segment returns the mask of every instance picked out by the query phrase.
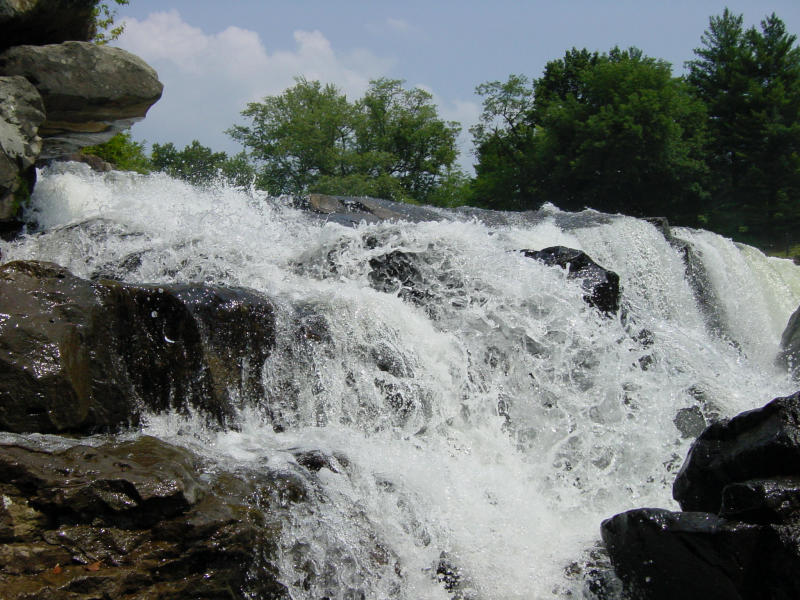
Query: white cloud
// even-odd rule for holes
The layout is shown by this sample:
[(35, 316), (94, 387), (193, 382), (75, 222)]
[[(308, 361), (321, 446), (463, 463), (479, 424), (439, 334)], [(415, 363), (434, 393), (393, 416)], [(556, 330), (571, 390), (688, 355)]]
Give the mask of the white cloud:
[(186, 23), (176, 10), (151, 14), (144, 20), (125, 18), (125, 30), (118, 42), (119, 46), (141, 57), (157, 70), (165, 89), (164, 96), (151, 110), (146, 120), (134, 128), (135, 137), (153, 142), (172, 141), (181, 146), (196, 138), (216, 149), (236, 149), (236, 145), (222, 132), (241, 119), (239, 114), (247, 102), (256, 101), (267, 95), (277, 94), (294, 84), (294, 78), (298, 76), (334, 83), (350, 97), (358, 97), (366, 90), (369, 80), (386, 74), (393, 64), (364, 49), (355, 50), (348, 53), (337, 52), (320, 31), (294, 31), (294, 48), (268, 51), (257, 32), (231, 26), (218, 33), (207, 33)]

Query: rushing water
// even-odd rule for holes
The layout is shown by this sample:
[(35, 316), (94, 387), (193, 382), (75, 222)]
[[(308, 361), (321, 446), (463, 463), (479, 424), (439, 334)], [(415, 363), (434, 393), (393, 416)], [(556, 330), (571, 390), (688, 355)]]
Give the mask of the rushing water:
[[(781, 332), (800, 299), (800, 268), (707, 232), (673, 228), (673, 238), (686, 244), (704, 271), (701, 283), (688, 279), (682, 254), (649, 222), (588, 212), (574, 215), (549, 207), (535, 214), (441, 213), (441, 221), (340, 226), (288, 207), (286, 202), (224, 187), (197, 189), (162, 175), (94, 174), (81, 165), (62, 165), (42, 174), (30, 209), (40, 228), (15, 243), (2, 243), (3, 258), (57, 261), (81, 277), (116, 276), (135, 283), (199, 282), (243, 286), (263, 291), (278, 302), (278, 345), (262, 369), (268, 397), (252, 400), (243, 408), (238, 429), (220, 432), (206, 429), (202, 419), (172, 414), (149, 417), (146, 432), (189, 447), (222, 464), (293, 466), (298, 449), (320, 451), (333, 458), (313, 478), (317, 501), (295, 509), (281, 539), (281, 578), (295, 598), (449, 598), (435, 571), (443, 556), (460, 577), (462, 598), (486, 599), (591, 597), (584, 573), (595, 559), (601, 519), (640, 505), (675, 508), (670, 487), (694, 433), (707, 421), (759, 406), (776, 396), (796, 391), (786, 374), (773, 365)], [(517, 252), (560, 244), (578, 248), (620, 275), (623, 296), (621, 316), (606, 318), (583, 302), (580, 283)], [(421, 280), (413, 290), (377, 291), (370, 278), (370, 260), (397, 250), (412, 256)], [(281, 333), (299, 313), (324, 322), (324, 334), (314, 344)]]

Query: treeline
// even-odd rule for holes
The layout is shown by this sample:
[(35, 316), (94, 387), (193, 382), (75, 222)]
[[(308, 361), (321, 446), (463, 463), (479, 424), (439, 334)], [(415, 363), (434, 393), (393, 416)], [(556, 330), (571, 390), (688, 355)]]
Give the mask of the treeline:
[(441, 120), (431, 95), (422, 89), (405, 89), (401, 80), (375, 79), (363, 97), (352, 102), (334, 86), (301, 79), (283, 93), (248, 105), (242, 114), (247, 123), (233, 126), (227, 133), (247, 150), (234, 158), (194, 143), (180, 151), (171, 144), (154, 144), (149, 157), (128, 138), (122, 141), (143, 161), (140, 167), (165, 171), (198, 184), (219, 175), (238, 185), (254, 185), (275, 195), (319, 193), (374, 196), (446, 206), (465, 204), (503, 210), (530, 210), (549, 202), (567, 210), (593, 209), (637, 216), (667, 216), (672, 223), (704, 227), (767, 249), (788, 250), (800, 241), (800, 49), (780, 18), (772, 13), (756, 27), (744, 28), (743, 18), (728, 11), (711, 19), (684, 77), (674, 76), (670, 63), (644, 55), (641, 50), (614, 48), (604, 53), (574, 48), (547, 64), (539, 79), (514, 74), (505, 81), (487, 82), (476, 87), (484, 107), (478, 124), (471, 129), (476, 160), (474, 177), (469, 177), (456, 167), (458, 124)]

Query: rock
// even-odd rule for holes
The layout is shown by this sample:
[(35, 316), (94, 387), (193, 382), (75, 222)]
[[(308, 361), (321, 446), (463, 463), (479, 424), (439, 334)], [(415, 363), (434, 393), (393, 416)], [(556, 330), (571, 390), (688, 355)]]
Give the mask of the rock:
[(590, 293), (583, 298), (588, 304), (607, 314), (619, 312), (620, 298), (619, 275), (600, 266), (582, 251), (560, 246), (554, 246), (537, 251), (531, 250), (521, 250), (526, 257), (532, 258), (550, 266), (556, 265), (568, 270), (568, 278), (581, 280), (583, 289)]
[(777, 477), (770, 479), (756, 479), (730, 484), (723, 488), (720, 516), (750, 523), (769, 524), (790, 523), (800, 515), (800, 475), (791, 477)]
[(45, 117), (42, 99), (34, 86), (24, 78), (19, 76), (0, 77), (0, 228), (13, 229), (19, 220), (22, 205), (26, 202), (35, 181), (35, 162), (41, 150), (41, 139), (38, 135), (38, 130)]
[(79, 445), (60, 452), (0, 444), (0, 486), (3, 506), (38, 515), (22, 527), (14, 516), (0, 547), (0, 597), (5, 599), (60, 598), (79, 600), (114, 598), (131, 600), (182, 598), (204, 599), (289, 598), (285, 587), (277, 581), (275, 560), (281, 523), (284, 481), (268, 473), (240, 475), (222, 472), (203, 474), (203, 462), (190, 452), (146, 436), (131, 441), (92, 447)]
[(15, 432), (82, 432), (109, 431), (138, 423), (142, 411), (185, 410), (190, 406), (201, 409), (211, 420), (222, 425), (231, 419), (238, 404), (248, 397), (264, 397), (260, 370), (275, 344), (273, 305), (269, 300), (250, 290), (204, 286), (135, 286), (109, 281), (91, 282), (76, 277), (54, 264), (19, 261), (0, 266), (0, 388), (0, 429)]
[(94, 35), (93, 10), (98, 0), (0, 0), (0, 52), (12, 46), (24, 44), (38, 45), (59, 43), (70, 40), (87, 41)]
[[(796, 597), (800, 590), (800, 582), (782, 581), (769, 567), (764, 550), (770, 547), (771, 531), (758, 525), (731, 522), (711, 514), (691, 512), (672, 512), (660, 509), (636, 509), (615, 516), (603, 522), (601, 532), (615, 569), (633, 600), (673, 600), (677, 598), (694, 598), (706, 600), (724, 600)], [(789, 588), (795, 592), (784, 597), (776, 592)]]
[(419, 304), (429, 297), (428, 293), (421, 289), (424, 283), (423, 277), (416, 263), (419, 253), (405, 252), (396, 250), (383, 255), (371, 258), (369, 262), (371, 269), (369, 276), (372, 286), (379, 291), (398, 295), (405, 300)]
[(791, 396), (776, 399), (761, 408), (743, 413), (729, 420), (721, 421), (710, 425), (692, 445), (685, 461), (673, 485), (673, 495), (684, 511), (702, 511), (716, 514), (721, 510), (723, 489), (729, 485), (755, 479), (800, 475), (800, 391)]
[(778, 359), (783, 365), (787, 367), (796, 379), (800, 380), (800, 307), (792, 314), (782, 335), (781, 342), (781, 350), (779, 354)]
[(41, 46), (23, 45), (13, 47), (0, 54), (0, 75), (19, 75), (25, 77), (34, 84), (44, 100), (46, 119), (39, 132), (43, 139), (41, 158), (46, 159), (72, 153), (80, 147), (102, 143), (144, 117), (150, 106), (160, 98), (163, 88), (154, 70), (139, 58), (119, 48), (76, 41)]

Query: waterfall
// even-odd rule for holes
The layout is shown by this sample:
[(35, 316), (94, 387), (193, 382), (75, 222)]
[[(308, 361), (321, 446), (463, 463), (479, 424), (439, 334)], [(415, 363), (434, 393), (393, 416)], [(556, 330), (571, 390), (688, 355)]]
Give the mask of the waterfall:
[[(276, 303), (276, 348), (260, 368), (266, 392), (263, 398), (239, 399), (237, 426), (218, 431), (196, 414), (150, 414), (142, 432), (194, 450), (221, 465), (296, 469), (301, 456), (318, 453), (321, 463), (304, 474), (313, 499), (293, 510), (280, 538), (280, 578), (295, 598), (511, 599), (589, 597), (601, 519), (637, 506), (675, 507), (670, 486), (693, 437), (708, 423), (796, 391), (786, 373), (773, 364), (783, 327), (800, 302), (800, 267), (704, 231), (674, 228), (672, 244), (651, 222), (590, 212), (569, 214), (548, 205), (536, 213), (503, 216), (479, 211), (438, 211), (439, 221), (365, 223), (348, 228), (291, 207), (287, 200), (219, 185), (200, 189), (161, 174), (93, 173), (83, 165), (61, 164), (42, 172), (27, 215), (39, 225), (21, 239), (0, 244), (3, 260), (29, 259), (53, 261), (88, 279), (113, 278), (132, 283), (194, 282), (247, 287), (269, 295)], [(621, 314), (607, 317), (584, 302), (581, 283), (518, 252), (556, 245), (578, 248), (621, 277)], [(376, 279), (374, 265), (389, 256), (401, 257), (411, 276), (405, 285), (386, 285)], [(688, 277), (684, 252), (690, 252), (707, 274), (701, 290)], [(293, 335), (299, 321), (308, 335)]]

